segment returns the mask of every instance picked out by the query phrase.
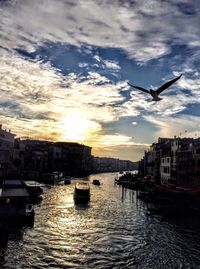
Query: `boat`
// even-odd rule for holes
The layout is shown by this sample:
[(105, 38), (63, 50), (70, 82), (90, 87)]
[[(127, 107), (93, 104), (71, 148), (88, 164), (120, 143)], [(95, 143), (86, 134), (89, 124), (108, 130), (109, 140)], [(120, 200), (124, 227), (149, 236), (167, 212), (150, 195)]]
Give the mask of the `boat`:
[(40, 198), (42, 193), (43, 195), (43, 189), (41, 184), (35, 181), (26, 181), (24, 182), (27, 190), (29, 194), (31, 200), (35, 200), (39, 198), (39, 196)]
[(92, 183), (95, 185), (99, 186), (100, 185), (100, 181), (98, 179), (94, 179)]
[(68, 176), (63, 179), (65, 185), (67, 185), (71, 184), (71, 178)]
[(74, 195), (74, 200), (80, 202), (88, 202), (90, 199), (90, 187), (88, 183), (86, 182), (78, 182), (75, 184)]
[(28, 192), (23, 181), (18, 179), (14, 180), (5, 179), (0, 189), (0, 219), (5, 218), (6, 220), (9, 218), (14, 218), (22, 220), (29, 220), (33, 218), (34, 218), (34, 209)]

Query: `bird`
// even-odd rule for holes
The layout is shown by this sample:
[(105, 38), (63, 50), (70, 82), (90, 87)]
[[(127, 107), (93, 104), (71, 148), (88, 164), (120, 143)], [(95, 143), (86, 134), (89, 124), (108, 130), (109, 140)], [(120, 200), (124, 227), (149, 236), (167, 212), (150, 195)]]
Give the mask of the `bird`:
[(127, 84), (132, 87), (140, 90), (149, 94), (153, 97), (152, 101), (159, 101), (163, 99), (159, 97), (159, 94), (169, 87), (174, 83), (181, 78), (182, 74), (177, 77), (167, 82), (158, 88), (157, 90), (152, 90), (154, 89), (147, 90), (141, 87), (133, 85), (129, 83)]

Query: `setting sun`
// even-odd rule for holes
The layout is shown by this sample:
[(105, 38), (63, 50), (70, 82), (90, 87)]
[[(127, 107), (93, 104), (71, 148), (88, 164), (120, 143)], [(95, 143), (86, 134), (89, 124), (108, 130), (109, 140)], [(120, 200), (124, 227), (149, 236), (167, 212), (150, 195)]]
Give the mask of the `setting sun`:
[(79, 141), (77, 142), (89, 140), (92, 135), (100, 129), (100, 125), (97, 123), (93, 121), (89, 120), (84, 117), (84, 112), (82, 111), (71, 111), (63, 120), (63, 127), (62, 125), (63, 132), (62, 139), (74, 141)]

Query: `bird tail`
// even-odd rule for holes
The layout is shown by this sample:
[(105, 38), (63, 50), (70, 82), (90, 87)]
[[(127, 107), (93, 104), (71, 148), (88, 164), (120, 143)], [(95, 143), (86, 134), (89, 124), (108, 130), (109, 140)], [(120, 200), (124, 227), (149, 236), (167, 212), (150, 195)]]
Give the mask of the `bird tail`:
[(153, 98), (152, 101), (157, 101), (155, 102), (160, 101), (164, 98), (161, 98), (157, 96)]

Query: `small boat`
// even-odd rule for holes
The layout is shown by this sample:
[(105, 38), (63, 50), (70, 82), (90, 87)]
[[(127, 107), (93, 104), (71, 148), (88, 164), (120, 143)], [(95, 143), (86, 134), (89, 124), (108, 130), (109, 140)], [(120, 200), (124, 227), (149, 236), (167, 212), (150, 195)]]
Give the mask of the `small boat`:
[(64, 184), (67, 185), (71, 184), (71, 178), (69, 177), (65, 177), (64, 180)]
[(99, 186), (100, 185), (100, 181), (98, 179), (94, 179), (92, 183), (95, 185)]
[(43, 193), (43, 189), (41, 184), (35, 181), (26, 181), (24, 182), (27, 190), (29, 194), (31, 201), (32, 199), (34, 200), (41, 196)]
[(74, 195), (74, 200), (80, 202), (88, 202), (90, 199), (90, 187), (88, 183), (86, 182), (78, 182), (75, 184)]

